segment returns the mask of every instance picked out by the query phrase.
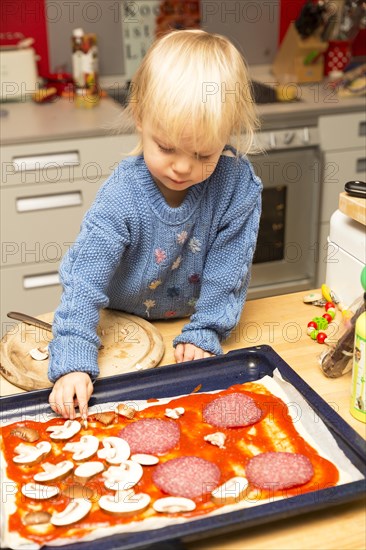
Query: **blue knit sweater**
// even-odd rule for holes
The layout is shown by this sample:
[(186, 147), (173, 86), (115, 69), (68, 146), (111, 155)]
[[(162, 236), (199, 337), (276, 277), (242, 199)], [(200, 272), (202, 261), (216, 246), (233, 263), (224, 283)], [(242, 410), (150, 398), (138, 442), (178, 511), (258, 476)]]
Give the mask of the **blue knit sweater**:
[(93, 378), (98, 375), (97, 356), (100, 342), (96, 332), (100, 309), (108, 307), (131, 313), (149, 320), (191, 317), (172, 344), (190, 343), (215, 354), (221, 353), (220, 341), (226, 338), (238, 322), (245, 299), (250, 276), (250, 270), (257, 237), (261, 207), (261, 182), (255, 175), (248, 160), (222, 155), (214, 172), (208, 179), (190, 188), (182, 204), (176, 208), (170, 207), (151, 177), (142, 156), (128, 158), (123, 161), (100, 189), (92, 206), (84, 218), (79, 236), (62, 261), (60, 275), (64, 290), (61, 302), (55, 314), (53, 325), (54, 338), (50, 345), (49, 379), (54, 382), (62, 375), (75, 371), (87, 371)]

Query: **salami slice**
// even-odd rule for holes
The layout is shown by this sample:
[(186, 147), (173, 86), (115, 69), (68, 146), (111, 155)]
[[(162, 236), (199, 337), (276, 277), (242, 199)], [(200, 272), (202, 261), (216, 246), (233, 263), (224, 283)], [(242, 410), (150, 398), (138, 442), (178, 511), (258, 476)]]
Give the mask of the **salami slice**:
[(127, 425), (118, 435), (127, 441), (131, 450), (131, 454), (140, 453), (158, 455), (164, 454), (174, 448), (178, 443), (180, 439), (180, 431), (179, 426), (174, 422), (169, 420), (155, 419), (150, 418), (139, 420)]
[(154, 471), (153, 476), (153, 481), (158, 488), (169, 495), (190, 498), (195, 498), (203, 496), (204, 494), (212, 492), (219, 484), (221, 474), (217, 465), (207, 460), (193, 456), (183, 457), (172, 459), (158, 465)]
[(259, 488), (276, 490), (288, 488), (305, 484), (313, 477), (314, 473), (312, 464), (308, 457), (299, 453), (281, 452), (267, 452), (258, 455), (250, 459), (246, 467), (246, 476), (249, 482)]
[(231, 428), (248, 426), (257, 422), (262, 418), (262, 411), (251, 397), (241, 393), (232, 393), (219, 397), (206, 405), (203, 410), (203, 421), (215, 426), (223, 428)]

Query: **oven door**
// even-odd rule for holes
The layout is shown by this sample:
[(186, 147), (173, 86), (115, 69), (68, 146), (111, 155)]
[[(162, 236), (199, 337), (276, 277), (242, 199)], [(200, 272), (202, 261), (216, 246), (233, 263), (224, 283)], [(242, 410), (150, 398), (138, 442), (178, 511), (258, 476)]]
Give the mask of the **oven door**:
[(251, 157), (251, 161), (257, 174), (263, 181), (262, 212), (259, 232), (252, 270), (251, 282), (248, 293), (248, 298), (256, 298), (314, 288), (317, 257), (318, 223), (320, 187), (320, 155), (317, 147), (276, 151)]

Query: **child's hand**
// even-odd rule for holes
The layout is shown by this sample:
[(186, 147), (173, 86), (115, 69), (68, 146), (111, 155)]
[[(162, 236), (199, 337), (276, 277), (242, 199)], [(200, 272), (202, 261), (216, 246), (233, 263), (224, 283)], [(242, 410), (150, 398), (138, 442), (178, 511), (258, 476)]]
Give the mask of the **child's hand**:
[(177, 363), (182, 362), (205, 358), (207, 357), (211, 357), (213, 354), (202, 349), (192, 344), (188, 343), (181, 343), (176, 346), (174, 355)]
[(56, 413), (60, 414), (65, 418), (75, 419), (75, 406), (78, 406), (82, 418), (86, 420), (88, 412), (88, 402), (90, 397), (93, 392), (93, 385), (89, 375), (83, 372), (75, 372), (65, 375), (57, 380), (49, 397), (49, 402), (51, 407)]

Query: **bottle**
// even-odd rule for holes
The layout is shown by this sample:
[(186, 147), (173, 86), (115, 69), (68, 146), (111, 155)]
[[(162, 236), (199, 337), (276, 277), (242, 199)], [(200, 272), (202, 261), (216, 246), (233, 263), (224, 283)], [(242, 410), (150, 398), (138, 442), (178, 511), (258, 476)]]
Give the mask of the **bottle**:
[[(364, 311), (358, 318), (355, 325), (355, 338), (354, 343), (353, 366), (352, 375), (351, 398), (350, 413), (358, 420), (366, 423), (366, 387), (365, 383), (366, 377), (366, 311)], [(366, 304), (366, 265), (363, 269), (361, 276), (361, 283), (365, 292), (364, 294), (365, 306)]]
[(78, 28), (73, 30), (72, 41), (72, 55), (73, 77), (75, 88), (75, 104), (79, 107), (93, 107), (98, 104), (100, 97), (98, 79), (98, 51), (96, 35), (91, 33), (85, 34), (82, 28)]
[(72, 39), (72, 70), (73, 78), (76, 89), (80, 88), (84, 88), (85, 84), (85, 79), (84, 75), (83, 62), (84, 54), (83, 50), (84, 32), (82, 28), (78, 28), (73, 30)]

